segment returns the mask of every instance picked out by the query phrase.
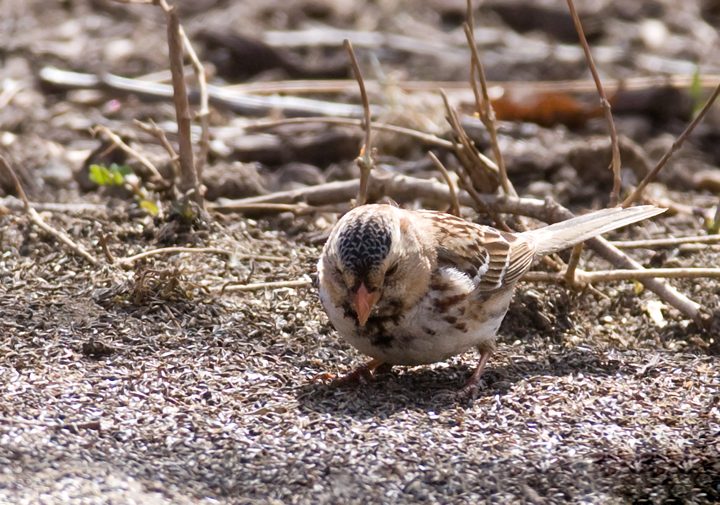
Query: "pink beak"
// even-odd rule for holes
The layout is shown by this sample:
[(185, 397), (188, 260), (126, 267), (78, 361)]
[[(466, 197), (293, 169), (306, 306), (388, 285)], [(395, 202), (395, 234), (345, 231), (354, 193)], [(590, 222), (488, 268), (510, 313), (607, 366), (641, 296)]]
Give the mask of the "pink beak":
[(380, 292), (376, 292), (370, 293), (362, 282), (356, 294), (352, 295), (351, 300), (355, 308), (360, 326), (364, 326), (368, 319), (373, 307), (380, 297)]

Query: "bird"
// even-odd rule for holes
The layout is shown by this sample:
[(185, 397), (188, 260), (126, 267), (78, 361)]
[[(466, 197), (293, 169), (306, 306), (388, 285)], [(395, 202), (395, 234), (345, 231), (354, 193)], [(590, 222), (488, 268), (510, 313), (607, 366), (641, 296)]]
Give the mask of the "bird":
[(667, 210), (650, 205), (624, 208), (608, 208), (529, 231), (513, 233), (474, 223), (453, 215), (430, 210), (410, 210), (387, 204), (366, 204), (349, 211), (336, 223), (325, 244), (317, 266), (320, 301), (331, 323), (345, 341), (372, 359), (334, 381), (339, 384), (368, 380), (379, 367), (383, 369), (397, 365), (415, 366), (436, 363), (475, 348), (479, 351), (480, 357), (476, 368), (460, 392), (473, 398), (480, 390), (482, 373), (496, 346), (497, 333), (509, 307), (517, 282), (537, 259), (610, 231), (654, 216)]

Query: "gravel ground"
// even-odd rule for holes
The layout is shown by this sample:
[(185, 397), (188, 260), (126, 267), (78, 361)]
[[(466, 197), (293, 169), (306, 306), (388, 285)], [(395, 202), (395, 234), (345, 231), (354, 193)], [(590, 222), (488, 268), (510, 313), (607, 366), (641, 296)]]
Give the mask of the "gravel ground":
[[(455, 394), (477, 359), (472, 353), (432, 366), (394, 371), (367, 385), (335, 389), (316, 377), (346, 371), (362, 358), (337, 338), (320, 309), (314, 287), (220, 294), (207, 289), (251, 273), (247, 259), (229, 269), (222, 256), (187, 254), (156, 258), (131, 272), (107, 268), (95, 271), (57, 249), (30, 232), (28, 256), (5, 254), (0, 299), (2, 327), (0, 402), (0, 499), (13, 503), (183, 503), (460, 503), (490, 501), (501, 503), (709, 503), (720, 499), (720, 367), (717, 357), (705, 356), (691, 344), (693, 329), (681, 320), (655, 330), (642, 308), (650, 295), (636, 296), (628, 283), (603, 288), (613, 303), (589, 293), (569, 294), (559, 287), (522, 286), (503, 327), (501, 345), (486, 374), (487, 387), (473, 404), (459, 404)], [(219, 247), (293, 259), (285, 262), (256, 261), (253, 282), (312, 277), (318, 252), (243, 221), (209, 230), (203, 242)], [(5, 237), (28, 226), (24, 217), (5, 219)], [(135, 245), (112, 240), (108, 247), (116, 253), (135, 251)], [(148, 270), (167, 274), (148, 280)]]
[[(559, 286), (521, 283), (500, 333), (499, 349), (486, 368), (485, 387), (473, 403), (459, 402), (455, 394), (475, 367), (477, 357), (472, 352), (432, 366), (394, 369), (370, 384), (332, 388), (327, 378), (348, 371), (364, 358), (338, 338), (321, 309), (313, 283), (321, 240), (337, 217), (335, 212), (257, 218), (214, 214), (210, 223), (189, 228), (168, 217), (151, 219), (126, 192), (87, 185), (87, 159), (128, 164), (142, 174), (137, 162), (110, 151), (88, 130), (99, 122), (120, 132), (162, 169), (168, 168), (167, 155), (155, 139), (132, 128), (132, 119), (155, 120), (172, 135), (173, 110), (169, 104), (100, 90), (63, 90), (42, 83), (38, 72), (46, 65), (82, 72), (135, 77), (167, 69), (164, 17), (155, 9), (103, 0), (4, 0), (0, 44), (0, 153), (13, 164), (32, 201), (56, 204), (41, 216), (100, 258), (120, 258), (166, 246), (219, 248), (231, 254), (185, 252), (150, 256), (126, 268), (103, 261), (93, 267), (32, 224), (12, 196), (14, 186), (0, 171), (0, 504), (136, 504), (569, 503), (720, 503), (720, 350), (716, 329), (702, 330), (632, 282), (603, 284), (576, 293)], [(370, 97), (389, 108), (382, 120), (436, 134), (447, 130), (437, 94), (396, 94), (392, 79), (467, 80), (469, 56), (461, 29), (464, 2), (277, 0), (235, 2), (178, 0), (188, 34), (232, 28), (273, 42), (296, 60), (318, 63), (344, 54), (342, 47), (295, 47), (278, 43), (289, 31), (327, 27), (403, 35), (373, 48), (392, 85)], [(716, 28), (720, 24), (713, 2), (661, 0), (636, 4), (610, 0), (583, 3), (583, 16), (603, 79), (684, 73), (704, 77), (720, 74)], [(245, 196), (354, 177), (360, 130), (300, 127), (261, 133), (240, 130), (247, 120), (219, 108), (211, 117), (214, 139), (206, 183), (216, 196)], [(577, 125), (543, 127), (518, 121), (499, 125), (509, 171), (521, 194), (540, 197), (550, 194), (579, 212), (607, 204), (607, 126), (598, 118)], [(476, 12), (477, 36), (490, 79), (523, 81), (588, 78), (581, 48), (565, 36), (566, 4), (558, 0), (508, 9), (489, 1)], [(677, 204), (672, 212), (611, 236), (621, 239), (707, 234), (718, 202), (718, 106), (647, 191), (652, 202)], [(698, 96), (666, 89), (636, 111), (614, 102), (629, 182), (663, 155), (686, 124)], [(419, 141), (379, 134), (381, 164), (416, 177), (439, 177)], [(720, 245), (632, 251), (631, 255), (650, 267), (710, 267), (720, 264)], [(672, 281), (673, 285), (711, 312), (720, 310), (720, 289), (714, 280)], [(286, 63), (260, 73), (259, 80), (279, 80), (296, 71)], [(237, 283), (296, 283), (250, 291), (236, 290)], [(368, 49), (356, 44), (365, 76), (373, 73)], [(581, 265), (589, 270), (609, 267), (586, 251)], [(486, 137), (476, 123), (471, 133), (487, 155)], [(356, 101), (351, 92), (310, 98)], [(535, 29), (528, 31), (517, 13), (529, 13)], [(223, 75), (221, 50), (214, 67)]]

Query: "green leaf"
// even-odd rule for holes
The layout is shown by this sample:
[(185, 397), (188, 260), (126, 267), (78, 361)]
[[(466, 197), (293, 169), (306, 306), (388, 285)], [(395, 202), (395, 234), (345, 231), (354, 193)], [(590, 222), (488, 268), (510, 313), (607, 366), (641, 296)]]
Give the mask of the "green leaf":
[(139, 203), (139, 206), (144, 209), (148, 211), (152, 216), (157, 216), (159, 213), (159, 209), (157, 205), (153, 202), (149, 200), (145, 199), (141, 199)]
[(114, 163), (110, 165), (110, 170), (122, 176), (123, 179), (130, 175), (134, 174), (134, 173), (131, 167), (127, 165), (118, 165)]
[(89, 179), (99, 185), (103, 186), (114, 185), (114, 178), (112, 173), (103, 165), (92, 164), (89, 168), (90, 172), (89, 175)]
[(108, 168), (104, 165), (93, 164), (89, 166), (90, 171), (89, 176), (90, 180), (101, 186), (120, 186), (124, 184), (124, 181), (127, 176), (134, 173), (128, 165), (118, 165), (114, 163)]

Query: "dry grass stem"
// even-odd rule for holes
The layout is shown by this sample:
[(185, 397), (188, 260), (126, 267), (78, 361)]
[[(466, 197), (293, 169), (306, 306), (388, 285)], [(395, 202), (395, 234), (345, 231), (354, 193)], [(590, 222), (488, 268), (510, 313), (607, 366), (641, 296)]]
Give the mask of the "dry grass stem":
[(108, 244), (107, 237), (102, 231), (103, 230), (98, 230), (98, 236), (102, 251), (108, 263), (112, 265), (116, 263), (116, 259), (108, 248)]
[(15, 172), (8, 162), (6, 161), (4, 157), (0, 156), (0, 164), (10, 176), (13, 180), (17, 191), (23, 201), (25, 211), (36, 226), (51, 235), (87, 260), (93, 266), (99, 264), (98, 260), (81, 245), (76, 243), (65, 233), (60, 230), (57, 230), (45, 223), (41, 216), (38, 213), (30, 204), (22, 186)]
[[(286, 125), (313, 123), (336, 124), (346, 126), (354, 126), (363, 128), (365, 123), (361, 120), (345, 118), (321, 117), (314, 118), (292, 118), (268, 121), (259, 121), (246, 127), (249, 130), (260, 130), (273, 128)], [(373, 122), (372, 126), (377, 130), (407, 135), (416, 138), (428, 144), (441, 148), (445, 148), (451, 150), (455, 149), (453, 143), (433, 135), (402, 127), (383, 123)], [(485, 162), (491, 166), (496, 167), (494, 163), (486, 157)]]
[(270, 256), (263, 256), (243, 254), (238, 254), (232, 251), (219, 248), (202, 248), (180, 247), (168, 247), (164, 248), (150, 250), (128, 257), (116, 259), (116, 264), (124, 266), (132, 265), (135, 261), (155, 255), (180, 253), (215, 254), (230, 256), (234, 256), (240, 259), (252, 259), (258, 261), (285, 262), (290, 261), (286, 258)]
[(164, 179), (152, 162), (150, 162), (148, 158), (138, 152), (126, 144), (119, 136), (103, 125), (98, 125), (94, 127), (94, 132), (100, 131), (118, 147), (136, 159), (152, 173), (153, 179), (159, 181)]
[(291, 288), (303, 287), (312, 285), (312, 281), (308, 280), (293, 280), (289, 281), (283, 281), (248, 284), (231, 285), (229, 282), (222, 286), (211, 287), (210, 290), (216, 292), (248, 291), (256, 291), (266, 289)]
[(612, 155), (611, 167), (613, 172), (613, 188), (611, 194), (611, 206), (618, 205), (620, 197), (621, 183), (621, 162), (618, 138), (611, 110), (611, 106), (606, 96), (600, 79), (578, 15), (574, 5), (573, 0), (567, 0), (568, 5), (582, 46), (592, 75), (595, 82), (600, 100), (608, 126), (611, 141)]
[(190, 59), (195, 72), (198, 83), (200, 99), (200, 106), (196, 116), (198, 118), (201, 128), (201, 135), (199, 143), (200, 151), (195, 164), (196, 177), (198, 181), (202, 180), (202, 174), (210, 148), (210, 137), (209, 122), (210, 118), (209, 99), (207, 84), (206, 73), (204, 68), (182, 26), (179, 24), (178, 31), (183, 43), (186, 53)]
[(484, 193), (491, 194), (495, 192), (499, 183), (499, 169), (495, 163), (490, 164), (486, 163), (487, 157), (483, 156), (477, 149), (472, 141), (467, 135), (461, 123), (460, 119), (456, 110), (450, 103), (446, 93), (441, 88), (440, 93), (443, 99), (447, 114), (446, 117), (453, 131), (455, 137), (452, 142), (453, 148), (462, 166), (470, 177), (475, 187)]
[(165, 11), (167, 20), (167, 31), (170, 66), (172, 77), (173, 97), (176, 113), (176, 120), (178, 128), (178, 149), (181, 177), (179, 188), (185, 195), (192, 191), (192, 198), (202, 209), (204, 202), (203, 196), (200, 190), (200, 181), (198, 172), (195, 165), (192, 146), (191, 133), (192, 116), (190, 110), (185, 81), (183, 61), (183, 32), (179, 22), (179, 18), (176, 7), (170, 5), (164, 0), (157, 0), (157, 4)]
[(149, 119), (149, 125), (138, 120), (134, 120), (135, 124), (146, 132), (152, 135), (159, 140), (169, 155), (173, 165), (175, 178), (179, 180), (180, 174), (179, 158), (172, 145), (167, 138), (164, 131), (151, 119)]
[(685, 244), (714, 244), (720, 241), (720, 235), (709, 235), (705, 236), (684, 237), (641, 240), (629, 241), (614, 241), (610, 244), (620, 249), (643, 248), (654, 248), (673, 247)]
[[(65, 203), (45, 202), (41, 203), (33, 202), (27, 202), (31, 207), (40, 212), (54, 212), (71, 214), (75, 215), (104, 213), (108, 207), (102, 205), (85, 203), (69, 204)], [(25, 203), (12, 196), (0, 198), (0, 204), (11, 210), (16, 211), (25, 210)]]
[(364, 112), (364, 121), (365, 139), (360, 151), (360, 154), (356, 160), (361, 172), (360, 183), (356, 203), (359, 206), (364, 204), (367, 200), (367, 187), (371, 171), (374, 167), (375, 163), (371, 140), (371, 130), (372, 126), (369, 102), (361, 72), (351, 42), (345, 38), (344, 44), (349, 54), (355, 76), (359, 86)]
[(640, 183), (633, 193), (622, 202), (622, 207), (627, 207), (631, 205), (640, 198), (647, 185), (654, 180), (657, 175), (674, 153), (681, 148), (684, 142), (690, 134), (702, 120), (720, 93), (720, 84), (718, 84), (712, 94), (696, 117), (676, 140), (652, 170)]
[[(639, 281), (656, 278), (677, 279), (720, 278), (720, 268), (657, 268), (653, 269), (633, 270), (624, 269), (597, 271), (585, 271), (577, 269), (576, 283), (580, 284), (625, 281)], [(542, 282), (566, 282), (566, 277), (563, 273), (529, 272), (521, 279), (525, 281)]]
[(460, 215), (460, 205), (458, 200), (456, 191), (453, 183), (447, 170), (441, 162), (433, 152), (429, 151), (428, 155), (442, 174), (448, 186), (450, 193), (450, 199), (451, 205), (449, 211), (449, 213), (459, 217)]
[(571, 256), (566, 268), (565, 273), (565, 279), (569, 286), (574, 286), (576, 281), (575, 277), (575, 273), (578, 266), (583, 248), (583, 243), (579, 243), (573, 247)]
[[(487, 82), (482, 64), (474, 37), (473, 29), (472, 0), (467, 0), (467, 21), (463, 26), (471, 52), (472, 57), (471, 70), (471, 84), (476, 97), (476, 103), (480, 118), (489, 133), (492, 147), (499, 173), (500, 179), (500, 183), (505, 193), (510, 196), (518, 196), (507, 175), (506, 169), (499, 145), (495, 120), (495, 115), (490, 101)], [(479, 80), (480, 90), (478, 90), (476, 74)]]
[[(353, 91), (358, 83), (354, 80), (289, 80), (285, 81), (255, 82), (228, 85), (221, 88), (227, 92), (240, 95), (307, 94), (326, 94), (347, 93)], [(611, 93), (618, 90), (635, 91), (667, 87), (681, 89), (699, 85), (702, 89), (714, 89), (720, 82), (720, 75), (704, 75), (700, 76), (676, 74), (664, 76), (630, 77), (621, 81), (614, 79), (606, 79), (602, 89)], [(502, 88), (507, 91), (519, 90), (524, 91), (571, 93), (580, 93), (597, 92), (597, 88), (593, 79), (579, 79), (577, 80), (542, 81), (488, 81), (488, 86)], [(457, 81), (400, 81), (392, 83), (405, 93), (424, 92), (434, 92), (441, 87), (450, 94), (458, 92), (464, 94), (472, 90), (472, 86), (465, 82)], [(366, 79), (365, 83), (368, 93), (382, 93), (382, 87), (377, 80)], [(143, 75), (142, 80), (161, 82), (161, 79), (153, 79)]]
[[(323, 210), (315, 206), (311, 206), (304, 203), (293, 204), (275, 203), (258, 203), (256, 204), (236, 204), (231, 207), (233, 211), (244, 213), (256, 213), (269, 214), (286, 212), (290, 212), (296, 215), (303, 215), (310, 214), (322, 211)], [(207, 204), (209, 208), (217, 210), (224, 207), (220, 202)]]

